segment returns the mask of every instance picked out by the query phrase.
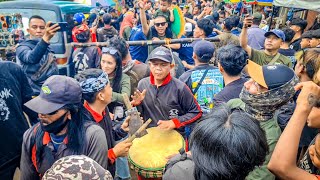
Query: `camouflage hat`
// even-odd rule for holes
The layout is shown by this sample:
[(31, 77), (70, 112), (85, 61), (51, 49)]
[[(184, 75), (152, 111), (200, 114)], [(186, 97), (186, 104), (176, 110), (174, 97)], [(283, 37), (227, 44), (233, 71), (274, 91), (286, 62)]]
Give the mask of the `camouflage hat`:
[(109, 171), (106, 170), (97, 163), (97, 162), (90, 158), (86, 156), (82, 155), (74, 155), (70, 156), (64, 157), (58, 160), (53, 164), (51, 168), (46, 171), (42, 179), (44, 180), (59, 179), (93, 179), (113, 180), (112, 176)]

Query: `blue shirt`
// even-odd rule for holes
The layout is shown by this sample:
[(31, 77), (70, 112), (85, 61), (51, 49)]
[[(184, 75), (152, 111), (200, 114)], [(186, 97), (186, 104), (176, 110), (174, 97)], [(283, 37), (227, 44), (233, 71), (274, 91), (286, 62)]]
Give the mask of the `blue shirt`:
[(256, 25), (252, 25), (252, 27), (248, 29), (248, 33), (247, 31), (248, 37), (248, 44), (251, 48), (255, 49), (260, 50), (264, 49), (265, 36), (264, 35), (266, 32), (262, 29), (261, 29)]
[[(183, 61), (185, 61), (189, 64), (193, 65), (194, 63), (194, 61), (192, 57), (193, 53), (193, 50), (192, 43), (181, 43), (181, 45), (180, 49), (176, 50), (179, 54), (179, 58)], [(183, 38), (187, 38), (184, 36), (180, 37)]]
[[(129, 49), (130, 53), (132, 57), (132, 59), (138, 60), (139, 61), (145, 63), (146, 60), (148, 56), (148, 47), (146, 46), (130, 46)], [(136, 41), (143, 40), (147, 40), (147, 38), (144, 34), (142, 30), (142, 25), (138, 25), (137, 27), (132, 28), (129, 39), (129, 41)]]
[(241, 32), (237, 29), (233, 29), (232, 31), (231, 29), (231, 33), (239, 37), (240, 33)]

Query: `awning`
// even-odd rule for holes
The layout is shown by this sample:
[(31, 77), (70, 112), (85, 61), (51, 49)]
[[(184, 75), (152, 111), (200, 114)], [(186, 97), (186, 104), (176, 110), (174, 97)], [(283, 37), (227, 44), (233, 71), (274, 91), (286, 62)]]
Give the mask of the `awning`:
[(318, 0), (307, 0), (309, 1), (303, 0), (274, 0), (273, 5), (278, 6), (288, 7), (299, 8), (305, 9), (312, 10), (320, 12), (320, 1)]

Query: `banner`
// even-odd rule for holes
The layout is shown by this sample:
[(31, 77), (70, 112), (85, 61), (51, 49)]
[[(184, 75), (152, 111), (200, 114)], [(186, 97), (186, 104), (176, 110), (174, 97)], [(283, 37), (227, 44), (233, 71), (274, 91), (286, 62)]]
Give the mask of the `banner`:
[(257, 0), (257, 4), (261, 6), (272, 6), (273, 0)]
[(299, 8), (303, 9), (312, 10), (320, 12), (320, 1), (318, 0), (307, 0), (309, 1), (303, 0), (274, 0), (273, 5), (278, 6), (288, 7)]

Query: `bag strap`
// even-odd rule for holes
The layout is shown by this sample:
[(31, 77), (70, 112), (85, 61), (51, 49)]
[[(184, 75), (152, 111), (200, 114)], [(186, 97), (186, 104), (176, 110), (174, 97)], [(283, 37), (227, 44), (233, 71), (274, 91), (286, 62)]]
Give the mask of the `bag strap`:
[(280, 55), (279, 51), (274, 58), (268, 63), (268, 65), (272, 65), (279, 59)]
[(37, 172), (39, 172), (38, 169), (36, 154), (36, 150), (37, 151), (35, 139), (36, 139), (36, 135), (38, 128), (41, 125), (39, 124), (35, 126), (33, 130), (33, 132), (31, 138), (31, 159), (34, 166)]
[(33, 76), (38, 77), (40, 76), (42, 72), (43, 72), (50, 67), (50, 66), (55, 59), (54, 57), (51, 58), (51, 56), (54, 56), (52, 53), (48, 53), (47, 58), (48, 59), (46, 63), (42, 65), (39, 69)]
[(194, 95), (196, 94), (202, 84), (203, 81), (206, 76), (206, 75), (209, 70), (208, 68), (207, 68), (200, 80), (196, 87), (192, 92)]

